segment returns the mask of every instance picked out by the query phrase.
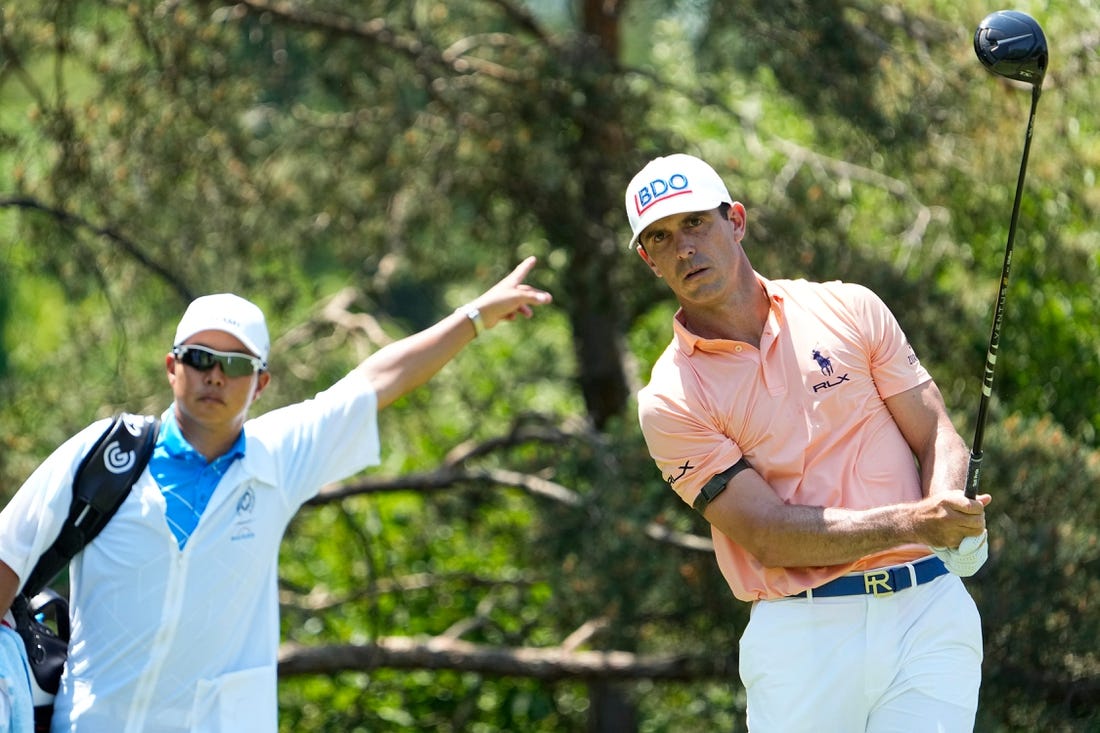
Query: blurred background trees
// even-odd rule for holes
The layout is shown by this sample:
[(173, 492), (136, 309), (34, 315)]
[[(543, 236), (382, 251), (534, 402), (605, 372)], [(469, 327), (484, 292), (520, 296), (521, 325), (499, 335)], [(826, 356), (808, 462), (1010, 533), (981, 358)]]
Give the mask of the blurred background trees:
[[(283, 545), (283, 731), (631, 731), (743, 730), (743, 697), (736, 675), (736, 642), (747, 616), (715, 570), (706, 525), (668, 491), (645, 451), (632, 398), (668, 339), (672, 300), (625, 245), (624, 184), (652, 156), (683, 150), (709, 159), (749, 211), (749, 254), (765, 276), (856, 280), (875, 288), (892, 307), (943, 390), (961, 433), (969, 437), (1026, 123), (1028, 91), (987, 74), (972, 54), (972, 30), (995, 6), (977, 2), (542, 0), (185, 3), (28, 1), (0, 8), (0, 486), (8, 497), (51, 449), (92, 419), (120, 410), (161, 411), (169, 400), (161, 366), (178, 316), (192, 295), (232, 289), (263, 305), (273, 334), (275, 380), (260, 410), (311, 396), (384, 342), (429, 325), (532, 253), (542, 262), (531, 279), (555, 294), (554, 307), (485, 335), (434, 380), (382, 415), (384, 465), (324, 493), (298, 516)], [(1097, 114), (1099, 10), (1081, 1), (1021, 4), (1047, 32), (1052, 58), (1035, 129), (987, 441), (984, 487), (992, 492), (993, 560), (969, 583), (984, 614), (987, 664), (979, 731), (1087, 730), (1098, 726), (1097, 616), (1085, 604), (1097, 594), (1098, 356)]]

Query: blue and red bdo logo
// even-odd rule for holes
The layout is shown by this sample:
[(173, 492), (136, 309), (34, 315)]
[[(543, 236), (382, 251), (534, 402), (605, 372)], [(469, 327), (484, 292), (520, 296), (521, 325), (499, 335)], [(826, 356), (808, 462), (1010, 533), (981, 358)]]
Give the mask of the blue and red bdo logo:
[(639, 215), (653, 205), (674, 196), (691, 193), (687, 177), (683, 174), (674, 173), (667, 180), (661, 179), (654, 179), (638, 190), (634, 197), (637, 211)]

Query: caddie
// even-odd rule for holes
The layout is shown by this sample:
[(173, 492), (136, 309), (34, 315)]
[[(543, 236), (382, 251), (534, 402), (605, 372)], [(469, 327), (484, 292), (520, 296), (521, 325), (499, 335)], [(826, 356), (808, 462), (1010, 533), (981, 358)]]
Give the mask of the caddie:
[[(264, 315), (256, 305), (236, 295), (224, 293), (199, 297), (186, 308), (164, 363), (174, 402), (163, 412), (161, 429), (150, 463), (110, 523), (70, 564), (72, 638), (52, 721), (52, 733), (273, 733), (277, 730), (276, 667), (279, 630), (277, 563), (280, 541), (291, 518), (323, 485), (344, 479), (379, 461), (378, 411), (429, 379), (482, 331), (552, 300), (549, 294), (523, 283), (536, 261), (530, 257), (472, 302), (429, 328), (381, 348), (329, 388), (310, 399), (249, 419), (249, 410), (271, 383), (269, 335)], [(72, 480), (81, 458), (110, 421), (104, 419), (82, 430), (50, 455), (0, 513), (0, 610), (6, 610), (27, 573), (56, 535), (70, 506)]]

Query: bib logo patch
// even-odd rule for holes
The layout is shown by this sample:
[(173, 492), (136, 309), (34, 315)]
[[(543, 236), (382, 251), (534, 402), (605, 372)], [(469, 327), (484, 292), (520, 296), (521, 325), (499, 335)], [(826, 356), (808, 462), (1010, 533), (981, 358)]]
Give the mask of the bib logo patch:
[(256, 502), (256, 495), (253, 488), (249, 486), (238, 501), (236, 507), (236, 518), (231, 538), (232, 541), (236, 541), (252, 539), (255, 535), (252, 528), (253, 514)]

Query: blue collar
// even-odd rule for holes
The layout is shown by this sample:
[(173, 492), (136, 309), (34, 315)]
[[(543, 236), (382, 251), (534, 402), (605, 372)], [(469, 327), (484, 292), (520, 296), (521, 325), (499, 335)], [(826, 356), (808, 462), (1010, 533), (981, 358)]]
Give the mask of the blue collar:
[[(162, 421), (162, 427), (157, 443), (157, 448), (163, 450), (168, 457), (179, 459), (189, 459), (193, 456), (206, 462), (204, 457), (196, 451), (183, 435), (177, 422), (174, 409), (170, 408)], [(209, 463), (214, 464), (228, 464), (237, 459), (244, 457), (246, 443), (244, 430), (242, 429), (231, 447), (223, 454)]]

